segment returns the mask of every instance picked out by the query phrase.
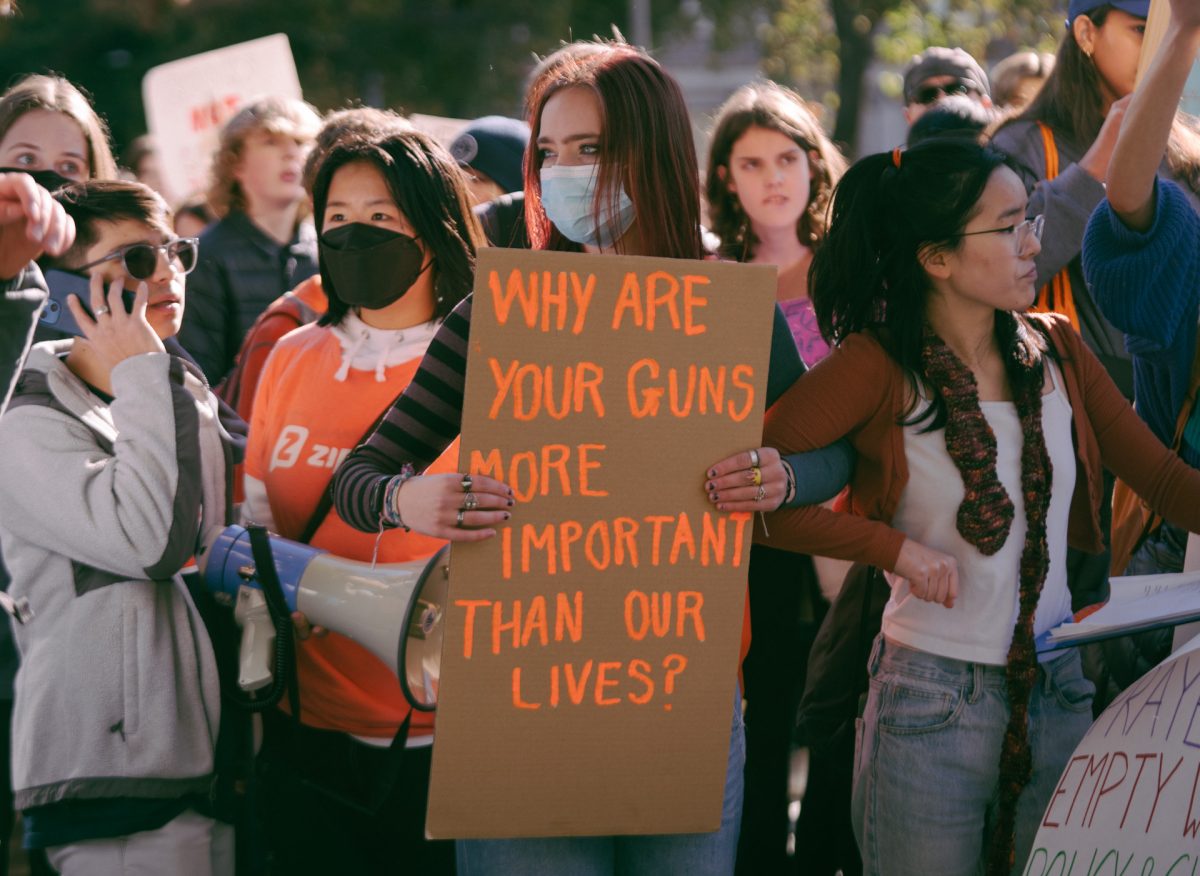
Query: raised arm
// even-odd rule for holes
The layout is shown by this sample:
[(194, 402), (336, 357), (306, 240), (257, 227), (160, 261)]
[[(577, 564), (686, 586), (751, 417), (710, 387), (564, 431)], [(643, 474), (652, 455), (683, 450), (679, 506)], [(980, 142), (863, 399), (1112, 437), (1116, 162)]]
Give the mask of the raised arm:
[(1114, 151), (1108, 175), (1107, 199), (1116, 215), (1133, 230), (1146, 231), (1154, 219), (1154, 180), (1165, 150), (1181, 96), (1200, 44), (1200, 3), (1195, 0), (1171, 0), (1171, 21), (1161, 46), (1133, 96)]

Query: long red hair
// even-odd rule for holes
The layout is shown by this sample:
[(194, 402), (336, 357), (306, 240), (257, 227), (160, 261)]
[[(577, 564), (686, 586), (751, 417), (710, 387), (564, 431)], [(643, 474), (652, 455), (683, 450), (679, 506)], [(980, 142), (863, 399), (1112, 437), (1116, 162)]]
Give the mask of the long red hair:
[(701, 259), (699, 171), (688, 112), (678, 83), (644, 52), (624, 43), (599, 43), (598, 51), (562, 60), (531, 86), (529, 98), (531, 137), (525, 158), (525, 210), (530, 241), (534, 249), (577, 250), (581, 248), (562, 236), (546, 216), (541, 201), (540, 173), (542, 160), (537, 144), (543, 110), (548, 99), (563, 88), (580, 87), (591, 89), (600, 99), (603, 129), (599, 149), (599, 172), (595, 213), (599, 225), (602, 199), (608, 198), (614, 207), (622, 185), (634, 204), (642, 256)]

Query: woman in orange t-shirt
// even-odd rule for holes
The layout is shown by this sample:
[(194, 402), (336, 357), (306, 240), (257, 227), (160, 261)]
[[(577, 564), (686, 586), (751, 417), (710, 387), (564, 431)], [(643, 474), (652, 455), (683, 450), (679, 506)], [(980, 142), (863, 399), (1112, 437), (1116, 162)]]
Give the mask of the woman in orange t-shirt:
[[(318, 507), (337, 466), (410, 381), (442, 318), (471, 290), (476, 248), (483, 240), (453, 159), (426, 134), (409, 129), (373, 138), (348, 138), (332, 149), (319, 168), (313, 188), (314, 213), (320, 238), (320, 270), (329, 305), (325, 317), (282, 338), (269, 357), (256, 393), (246, 466), (243, 516), (294, 540), (311, 531), (310, 543), (344, 557), (370, 563), (377, 546), (380, 562), (392, 563), (429, 558), (443, 542), (397, 529), (380, 536), (354, 530), (331, 511), (317, 521)], [(392, 670), (352, 640), (333, 633), (306, 639), (298, 648), (299, 714), (268, 713), (263, 758), (266, 823), (274, 863), (280, 872), (391, 873), (401, 862), (427, 873), (453, 873), (453, 845), (424, 840), (425, 800), (429, 773), (432, 715), (411, 712)], [(457, 446), (445, 452), (446, 471), (457, 464)]]

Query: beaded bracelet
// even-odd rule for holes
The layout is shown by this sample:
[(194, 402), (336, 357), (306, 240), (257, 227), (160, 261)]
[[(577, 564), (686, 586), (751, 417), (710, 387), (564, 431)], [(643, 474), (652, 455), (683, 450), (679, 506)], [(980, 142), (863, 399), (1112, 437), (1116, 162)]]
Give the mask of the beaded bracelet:
[(782, 504), (786, 505), (796, 497), (797, 483), (795, 473), (790, 463), (786, 460), (781, 460), (784, 468), (787, 485)]
[(381, 511), (381, 524), (394, 528), (402, 528), (407, 532), (412, 530), (404, 523), (401, 516), (398, 501), (400, 488), (408, 480), (416, 476), (415, 469), (411, 463), (405, 463), (398, 474), (394, 476), (386, 483)]

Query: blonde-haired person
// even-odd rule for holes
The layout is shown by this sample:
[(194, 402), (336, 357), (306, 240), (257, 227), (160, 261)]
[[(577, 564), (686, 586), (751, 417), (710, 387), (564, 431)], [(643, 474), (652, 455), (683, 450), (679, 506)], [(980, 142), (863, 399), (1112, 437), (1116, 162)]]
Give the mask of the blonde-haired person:
[(313, 107), (300, 100), (271, 96), (247, 104), (224, 125), (214, 160), (207, 202), (220, 218), (201, 235), (201, 257), (190, 283), (189, 309), (178, 339), (203, 369), (210, 383), (216, 385), (229, 370), (244, 336), (260, 313), (275, 299), (317, 271), (316, 235), (304, 209), (303, 166), (322, 121)]
[(111, 150), (107, 128), (85, 95), (73, 84), (62, 76), (35, 74), (21, 79), (0, 95), (0, 167), (25, 171), (51, 170), (72, 181), (117, 178), (117, 166)]

